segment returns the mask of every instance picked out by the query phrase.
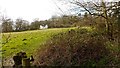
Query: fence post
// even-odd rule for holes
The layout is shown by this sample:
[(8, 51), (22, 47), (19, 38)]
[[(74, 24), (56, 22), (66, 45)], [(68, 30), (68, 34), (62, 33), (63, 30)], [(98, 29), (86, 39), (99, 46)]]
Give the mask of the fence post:
[(23, 58), (22, 60), (22, 64), (23, 68), (30, 68), (30, 59), (28, 58)]

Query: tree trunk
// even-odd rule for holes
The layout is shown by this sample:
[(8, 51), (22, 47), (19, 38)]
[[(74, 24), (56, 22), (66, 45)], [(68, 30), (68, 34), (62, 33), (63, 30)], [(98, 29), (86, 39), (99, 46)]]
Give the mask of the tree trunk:
[(106, 22), (106, 27), (107, 35), (109, 36), (109, 40), (112, 40), (113, 38), (113, 26), (109, 18), (107, 13), (107, 9), (104, 1), (102, 0), (102, 4), (103, 8), (102, 7), (105, 18)]

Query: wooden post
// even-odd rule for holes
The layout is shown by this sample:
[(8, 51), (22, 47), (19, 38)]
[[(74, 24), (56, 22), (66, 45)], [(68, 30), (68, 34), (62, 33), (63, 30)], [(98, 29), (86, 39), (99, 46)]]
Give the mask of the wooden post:
[(30, 68), (30, 59), (28, 58), (23, 58), (22, 60), (22, 64), (23, 68)]

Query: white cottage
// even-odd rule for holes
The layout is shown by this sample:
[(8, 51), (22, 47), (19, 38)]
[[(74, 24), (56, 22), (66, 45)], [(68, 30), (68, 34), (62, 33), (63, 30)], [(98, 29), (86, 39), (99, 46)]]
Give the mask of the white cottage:
[(41, 25), (40, 24), (40, 29), (48, 29), (48, 25), (43, 26)]

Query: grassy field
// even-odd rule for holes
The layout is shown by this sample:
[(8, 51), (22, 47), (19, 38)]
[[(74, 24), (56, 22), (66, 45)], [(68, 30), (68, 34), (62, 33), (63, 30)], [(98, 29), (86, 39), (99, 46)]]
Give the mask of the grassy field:
[(65, 32), (67, 30), (71, 28), (55, 28), (53, 29), (39, 30), (28, 31), (20, 32), (5, 33), (2, 33), (2, 44), (0, 50), (1, 54), (2, 52), (2, 57), (5, 58), (11, 57), (17, 53), (17, 52), (24, 51), (26, 52), (28, 56), (32, 55), (35, 51), (35, 49), (36, 51), (38, 47), (39, 48), (41, 44), (43, 44), (48, 40), (49, 40), (51, 36), (52, 38), (52, 36), (57, 34), (61, 32)]

